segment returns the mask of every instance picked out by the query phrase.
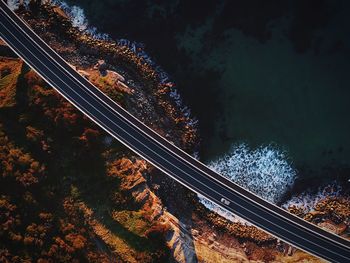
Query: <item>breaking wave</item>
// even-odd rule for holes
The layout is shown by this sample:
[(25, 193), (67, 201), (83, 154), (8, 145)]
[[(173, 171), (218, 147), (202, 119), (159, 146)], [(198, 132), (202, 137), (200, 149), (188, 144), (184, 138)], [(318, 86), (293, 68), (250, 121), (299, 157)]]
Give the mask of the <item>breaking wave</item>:
[(110, 38), (108, 34), (98, 32), (97, 28), (89, 25), (89, 23), (86, 17), (83, 9), (78, 6), (72, 5), (68, 5), (66, 2), (58, 0), (52, 0), (51, 3), (60, 7), (67, 15), (70, 19), (73, 26), (86, 33), (87, 33), (97, 39), (110, 40)]
[[(73, 26), (77, 28), (81, 31), (85, 32), (97, 39), (110, 40), (109, 35), (104, 33), (99, 33), (96, 27), (90, 26), (86, 17), (83, 9), (78, 6), (72, 5), (68, 5), (66, 2), (58, 0), (42, 0), (41, 3), (44, 4), (46, 3), (55, 5), (59, 7), (66, 13), (70, 20)], [(15, 10), (19, 8), (21, 1), (19, 0), (8, 0), (7, 3), (11, 10)], [(22, 2), (25, 8), (27, 8), (30, 0), (23, 0)]]
[(301, 209), (306, 213), (310, 212), (314, 210), (316, 204), (321, 200), (326, 198), (327, 197), (337, 197), (342, 196), (342, 188), (339, 184), (338, 182), (334, 181), (329, 184), (324, 186), (319, 187), (316, 192), (314, 191), (308, 190), (298, 195), (294, 196), (289, 200), (283, 204), (282, 203), (282, 208), (287, 209), (288, 209), (288, 207), (294, 206)]
[[(7, 4), (12, 11), (18, 9), (19, 5), (20, 5), (20, 1), (18, 0), (7, 0)], [(30, 1), (25, 1), (24, 4), (27, 5), (27, 3)]]
[(79, 30), (83, 31), (88, 29), (88, 20), (87, 20), (83, 9), (79, 7), (74, 5), (70, 6), (66, 3), (61, 1), (53, 0), (52, 3), (58, 6), (63, 10), (64, 10), (67, 15), (69, 16), (73, 26), (79, 28)]
[[(226, 177), (232, 181), (258, 195), (268, 201), (276, 204), (281, 198), (292, 186), (297, 176), (296, 170), (294, 169), (285, 152), (281, 150), (276, 146), (272, 145), (262, 146), (255, 149), (249, 148), (247, 144), (243, 143), (232, 146), (229, 153), (218, 159), (207, 164), (210, 168)], [(218, 206), (214, 203), (199, 195), (199, 200), (204, 206), (233, 222), (239, 222), (250, 226), (250, 223), (238, 216)]]
[(297, 174), (296, 170), (293, 168), (285, 152), (281, 150), (276, 146), (272, 145), (262, 146), (255, 149), (249, 148), (247, 144), (243, 143), (233, 146), (228, 154), (208, 164), (211, 168), (241, 186), (249, 190), (270, 202), (277, 203), (281, 198), (292, 186), (296, 178)]
[[(253, 192), (266, 200), (276, 204), (280, 201), (284, 194), (291, 189), (297, 176), (297, 172), (293, 167), (286, 154), (275, 146), (271, 145), (250, 149), (247, 144), (242, 144), (234, 145), (231, 149), (228, 154), (208, 164), (211, 168), (241, 186)], [(300, 194), (294, 195), (280, 206), (287, 211), (289, 207), (294, 206), (300, 209), (305, 213), (312, 212), (315, 208), (317, 203), (327, 197), (344, 197), (343, 187), (336, 180), (326, 185), (321, 186), (316, 189), (309, 187), (305, 191)], [(233, 222), (240, 222), (249, 225), (249, 222), (230, 212), (218, 206), (214, 203), (199, 195), (200, 202), (206, 207)]]

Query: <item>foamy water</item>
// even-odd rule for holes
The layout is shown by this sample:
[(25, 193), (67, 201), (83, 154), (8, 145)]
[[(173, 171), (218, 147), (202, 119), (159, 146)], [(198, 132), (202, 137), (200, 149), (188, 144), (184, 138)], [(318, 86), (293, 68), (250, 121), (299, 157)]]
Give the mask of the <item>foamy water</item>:
[[(246, 143), (233, 145), (227, 154), (207, 164), (210, 168), (226, 177), (232, 181), (258, 195), (268, 201), (276, 204), (280, 199), (292, 186), (297, 176), (297, 172), (293, 167), (285, 152), (273, 145), (262, 146), (252, 150)], [(248, 222), (230, 212), (219, 207), (215, 204), (200, 196), (200, 202), (209, 209), (234, 222), (239, 222), (248, 224)]]
[[(12, 11), (18, 9), (20, 2), (19, 0), (8, 0), (7, 3), (7, 4)], [(26, 5), (28, 1), (25, 1), (25, 3)]]
[(282, 205), (283, 208), (288, 209), (288, 207), (293, 206), (294, 206), (301, 209), (306, 213), (310, 212), (314, 210), (316, 204), (323, 199), (327, 197), (337, 197), (341, 196), (342, 188), (336, 181), (333, 181), (333, 182), (327, 185), (319, 187), (317, 191), (315, 192), (311, 192), (311, 190), (308, 190), (303, 193), (299, 195), (294, 196), (289, 200)]
[(88, 20), (87, 20), (83, 9), (79, 7), (74, 5), (70, 6), (67, 3), (60, 1), (53, 0), (52, 3), (58, 5), (61, 9), (65, 11), (65, 13), (69, 16), (73, 26), (78, 28), (82, 31), (88, 29)]
[(252, 150), (247, 144), (243, 143), (234, 145), (228, 153), (222, 157), (207, 164), (214, 170), (241, 186), (249, 190), (270, 202), (277, 203), (280, 199), (291, 187), (296, 179), (297, 173), (293, 167), (285, 152), (273, 145), (262, 146)]
[[(253, 192), (266, 200), (276, 204), (281, 198), (292, 186), (297, 176), (297, 171), (293, 168), (292, 164), (289, 160), (286, 153), (272, 145), (251, 149), (245, 144), (239, 144), (232, 147), (228, 154), (208, 164), (212, 169), (223, 175), (239, 185)], [(316, 204), (327, 197), (337, 197), (342, 196), (342, 188), (336, 180), (327, 185), (321, 186), (315, 191), (311, 191), (311, 187), (303, 193), (294, 196), (289, 200), (282, 204), (281, 208), (288, 209), (291, 205), (301, 209), (306, 213), (314, 210)], [(233, 222), (239, 222), (250, 225), (248, 222), (236, 215), (218, 206), (214, 203), (199, 195), (200, 202), (209, 209), (216, 212), (220, 215)]]
[(110, 38), (108, 34), (98, 32), (97, 28), (90, 25), (89, 24), (88, 20), (85, 15), (84, 10), (78, 6), (72, 5), (68, 5), (66, 2), (57, 0), (51, 0), (52, 4), (59, 6), (67, 15), (70, 19), (72, 23), (72, 26), (77, 28), (81, 31), (83, 31), (87, 33), (97, 39), (109, 40)]

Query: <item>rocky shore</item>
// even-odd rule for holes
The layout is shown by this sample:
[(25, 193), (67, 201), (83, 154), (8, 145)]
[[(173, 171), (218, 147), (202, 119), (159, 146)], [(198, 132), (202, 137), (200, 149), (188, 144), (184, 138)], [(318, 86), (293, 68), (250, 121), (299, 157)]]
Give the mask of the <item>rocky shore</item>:
[(343, 197), (326, 197), (317, 202), (311, 211), (307, 211), (304, 206), (298, 207), (295, 205), (291, 205), (288, 207), (288, 211), (296, 215), (329, 231), (342, 236), (345, 238), (350, 239), (350, 234), (349, 230), (350, 222), (350, 199)]

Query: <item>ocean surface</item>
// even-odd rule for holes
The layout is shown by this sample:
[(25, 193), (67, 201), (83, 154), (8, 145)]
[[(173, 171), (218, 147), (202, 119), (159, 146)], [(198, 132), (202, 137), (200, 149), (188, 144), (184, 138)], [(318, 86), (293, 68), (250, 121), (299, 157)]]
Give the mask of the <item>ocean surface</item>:
[(241, 1), (201, 1), (171, 0), (167, 1), (81, 0), (70, 0), (66, 3), (80, 7), (73, 9), (76, 25), (85, 26), (86, 20), (96, 27), (95, 31), (106, 33), (113, 39), (126, 39), (144, 44), (146, 52), (168, 73), (180, 91), (182, 98), (199, 120), (201, 140), (200, 157), (215, 169), (236, 181), (245, 179), (238, 176), (241, 171), (237, 167), (248, 170), (253, 192), (260, 182), (273, 182), (266, 188), (275, 190), (266, 198), (274, 202), (297, 180), (299, 186), (305, 184), (318, 186), (323, 183), (339, 180), (347, 181), (349, 177), (350, 155), (350, 73), (350, 15), (350, 2), (345, 0), (325, 1), (261, 1), (257, 0)]

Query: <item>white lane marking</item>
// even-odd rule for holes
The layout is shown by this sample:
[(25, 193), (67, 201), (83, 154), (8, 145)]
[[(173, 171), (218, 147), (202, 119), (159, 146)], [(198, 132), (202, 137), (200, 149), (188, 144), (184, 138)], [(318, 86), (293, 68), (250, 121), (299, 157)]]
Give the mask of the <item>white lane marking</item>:
[[(330, 234), (334, 237), (342, 240), (348, 242), (348, 240), (333, 233), (327, 232), (303, 219), (282, 209), (273, 203), (269, 203), (264, 200), (256, 194), (246, 189), (244, 189), (234, 182), (230, 181), (228, 182), (231, 183), (237, 188), (242, 191), (248, 192), (250, 194), (272, 206), (279, 212), (273, 210), (266, 206), (262, 205), (249, 197), (245, 196), (244, 197), (257, 205), (253, 205), (260, 209), (262, 208), (268, 210), (277, 216), (274, 218), (278, 218), (281, 220), (288, 221), (306, 230), (313, 232), (321, 237), (329, 239), (331, 242), (335, 242), (339, 244), (348, 248), (348, 246), (318, 232), (317, 231), (323, 231), (327, 234)], [(163, 140), (168, 143), (166, 139), (151, 129), (128, 112), (117, 104), (107, 96), (103, 92), (85, 79), (81, 78), (100, 93), (117, 107), (126, 113), (130, 117), (137, 122), (144, 128), (151, 132), (153, 135), (157, 136)], [(226, 187), (229, 191), (233, 191), (240, 195), (243, 195), (237, 190), (232, 188), (225, 185), (219, 180), (201, 169), (168, 148), (168, 151), (172, 152), (175, 155), (181, 160), (188, 164), (184, 164), (192, 170), (196, 170), (205, 174), (209, 177), (218, 182), (222, 188)], [(222, 178), (225, 182), (229, 180), (228, 179), (214, 171), (201, 162), (195, 159), (190, 155), (175, 145), (169, 143), (169, 145), (174, 147), (180, 151), (192, 160), (199, 163), (201, 165)], [(64, 59), (45, 42), (29, 27), (26, 24), (25, 27), (31, 31), (38, 39), (61, 59), (65, 63), (66, 63)], [(138, 127), (132, 122), (115, 110), (114, 108), (107, 104), (110, 109), (126, 120), (127, 124), (131, 124), (133, 126), (140, 131), (140, 127)], [(159, 142), (153, 138), (152, 138), (150, 134), (146, 135), (139, 133), (139, 134), (148, 139), (150, 139), (155, 142), (158, 148), (164, 146)], [(78, 82), (84, 86), (84, 84), (61, 65), (57, 64), (60, 67)], [(30, 38), (32, 38), (20, 27), (19, 27), (22, 32)], [(43, 50), (47, 55), (55, 61), (55, 59), (49, 54), (44, 50)], [(19, 20), (23, 22), (15, 13), (10, 10)], [(312, 230), (307, 227), (318, 228), (316, 231)], [(5, 12), (8, 17), (15, 23), (16, 23), (9, 15)], [(295, 221), (285, 216), (294, 217)], [(89, 89), (87, 89), (91, 94), (96, 95)], [(297, 220), (302, 222), (306, 225), (301, 225)], [(285, 213), (285, 215), (281, 215), (280, 213)]]

